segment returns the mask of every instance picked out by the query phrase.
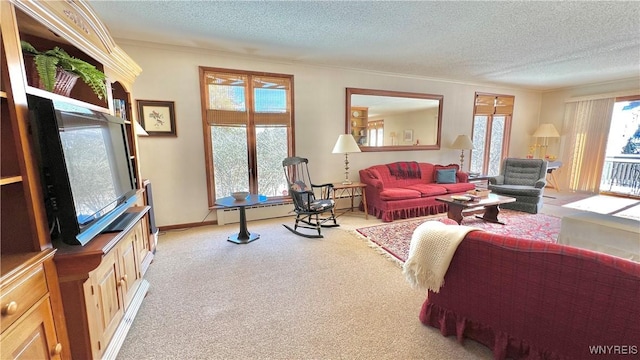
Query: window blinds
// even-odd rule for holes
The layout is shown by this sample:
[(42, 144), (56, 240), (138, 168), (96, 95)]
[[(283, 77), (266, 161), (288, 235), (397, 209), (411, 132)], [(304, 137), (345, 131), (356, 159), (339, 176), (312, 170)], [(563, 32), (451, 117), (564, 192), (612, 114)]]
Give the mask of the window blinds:
[(475, 108), (474, 115), (513, 115), (514, 96), (500, 95), (476, 95)]
[(205, 73), (207, 98), (206, 121), (208, 125), (237, 126), (247, 126), (251, 120), (256, 126), (289, 126), (291, 122), (291, 79), (268, 76), (260, 76), (210, 72)]

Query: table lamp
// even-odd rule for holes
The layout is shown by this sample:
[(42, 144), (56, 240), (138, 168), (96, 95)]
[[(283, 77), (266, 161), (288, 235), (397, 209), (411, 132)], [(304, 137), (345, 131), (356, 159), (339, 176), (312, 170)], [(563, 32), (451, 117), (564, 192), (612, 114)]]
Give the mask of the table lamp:
[(332, 153), (337, 154), (345, 154), (345, 179), (341, 184), (352, 184), (352, 181), (349, 180), (349, 169), (348, 154), (351, 153), (361, 152), (361, 151), (354, 138), (351, 134), (341, 134), (337, 140), (332, 152)]
[(451, 148), (455, 149), (459, 149), (461, 150), (460, 161), (460, 168), (461, 172), (463, 170), (464, 154), (464, 150), (468, 150), (473, 149), (473, 144), (471, 140), (468, 135), (458, 135), (454, 142), (452, 143)]
[(550, 123), (543, 123), (537, 129), (532, 136), (537, 138), (542, 137), (543, 139), (543, 144), (541, 145), (542, 151), (540, 158), (544, 159), (546, 156), (546, 152), (548, 145), (548, 137), (561, 137), (554, 125)]

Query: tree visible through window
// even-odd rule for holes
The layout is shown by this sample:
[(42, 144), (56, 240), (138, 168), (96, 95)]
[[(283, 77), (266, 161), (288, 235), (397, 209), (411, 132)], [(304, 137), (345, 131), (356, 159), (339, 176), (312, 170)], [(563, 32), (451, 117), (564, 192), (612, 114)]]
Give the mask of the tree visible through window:
[(491, 175), (499, 175), (502, 159), (507, 156), (514, 100), (514, 96), (491, 94), (476, 93), (475, 101), (472, 140), (474, 147), (471, 153), (471, 159), (470, 172)]
[(207, 178), (209, 194), (209, 206), (213, 206), (216, 198), (228, 196), (235, 191), (248, 190), (252, 193), (276, 197), (285, 195), (287, 187), (282, 168), (282, 160), (293, 153), (293, 141), (292, 96), (293, 76), (289, 75), (256, 73), (223, 69), (201, 68), (201, 80), (205, 144), (205, 157), (207, 161)]

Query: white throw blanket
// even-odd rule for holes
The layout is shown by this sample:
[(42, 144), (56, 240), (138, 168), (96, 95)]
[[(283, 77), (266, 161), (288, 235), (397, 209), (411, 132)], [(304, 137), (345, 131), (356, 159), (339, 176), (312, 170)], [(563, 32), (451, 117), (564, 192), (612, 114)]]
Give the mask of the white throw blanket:
[(403, 272), (407, 280), (415, 287), (422, 287), (437, 293), (444, 282), (444, 277), (447, 271), (452, 258), (459, 244), (468, 232), (479, 229), (467, 226), (462, 226), (448, 225), (438, 221), (427, 221), (417, 227), (412, 236), (408, 258), (403, 267)]

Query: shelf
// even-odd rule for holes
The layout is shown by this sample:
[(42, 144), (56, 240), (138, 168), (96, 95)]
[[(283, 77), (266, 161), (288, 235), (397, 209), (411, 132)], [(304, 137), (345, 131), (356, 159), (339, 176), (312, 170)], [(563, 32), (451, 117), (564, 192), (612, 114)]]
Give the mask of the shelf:
[[(60, 95), (41, 89), (34, 87), (30, 86), (26, 86), (26, 93), (55, 101), (60, 101), (75, 105), (86, 108), (96, 111), (104, 113), (110, 113), (109, 108), (96, 105), (91, 103)], [(107, 104), (105, 101), (105, 107)]]
[(11, 176), (7, 177), (4, 177), (0, 178), (0, 185), (5, 185), (22, 182), (23, 180), (22, 176)]
[[(112, 305), (128, 302), (130, 310), (138, 307), (148, 288), (141, 286), (142, 269), (148, 268), (153, 256), (149, 250), (156, 238), (149, 238), (147, 219), (149, 208), (144, 207), (128, 209), (136, 212), (137, 223), (129, 225), (128, 237), (118, 233), (102, 234), (85, 246), (69, 246), (51, 237), (50, 219), (42, 192), (42, 161), (35, 143), (36, 137), (30, 130), (29, 95), (56, 102), (61, 102), (102, 114), (113, 114), (112, 97), (127, 100), (126, 116), (131, 119), (130, 94), (124, 90), (131, 88), (142, 69), (117, 46), (86, 0), (52, 1), (9, 0), (0, 2), (0, 75), (1, 162), (0, 177), (1, 204), (0, 245), (0, 285), (2, 290), (19, 285), (25, 289), (18, 291), (20, 307), (10, 330), (6, 330), (9, 323), (2, 322), (3, 331), (0, 340), (2, 357), (24, 354), (31, 358), (71, 359), (114, 358), (135, 314), (128, 310), (124, 319), (113, 317)], [(81, 78), (66, 97), (38, 88), (31, 60), (26, 60), (20, 46), (20, 40), (28, 41), (37, 49), (49, 49), (58, 46), (72, 56), (85, 61), (107, 74), (107, 97), (101, 100)], [(106, 259), (115, 261), (111, 280), (104, 288), (110, 292), (103, 297), (94, 293), (94, 281), (87, 283), (87, 276), (78, 272), (100, 265)], [(47, 290), (37, 303), (21, 301), (31, 289), (31, 282)], [(136, 139), (133, 135), (132, 122), (124, 126), (132, 155), (135, 155)], [(132, 157), (137, 188), (139, 184), (138, 160)], [(40, 267), (38, 279), (29, 272), (36, 266)], [(98, 303), (97, 298), (109, 300), (96, 308), (90, 305)], [(52, 352), (53, 347), (62, 346), (62, 352), (56, 355)], [(143, 290), (121, 291), (117, 286), (128, 289), (138, 287)], [(85, 284), (90, 284), (91, 294), (83, 291)], [(67, 335), (73, 335), (73, 347)], [(106, 331), (99, 324), (111, 327)], [(110, 320), (108, 324), (99, 323), (103, 320)], [(102, 269), (111, 269), (107, 263)], [(144, 200), (136, 197), (137, 204)], [(60, 295), (64, 286), (65, 296)]]

